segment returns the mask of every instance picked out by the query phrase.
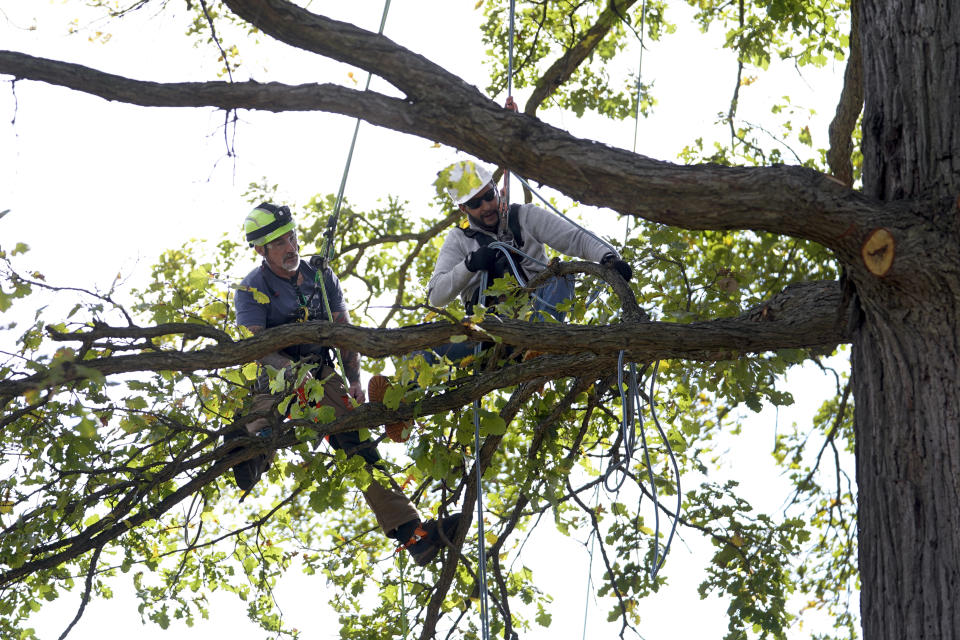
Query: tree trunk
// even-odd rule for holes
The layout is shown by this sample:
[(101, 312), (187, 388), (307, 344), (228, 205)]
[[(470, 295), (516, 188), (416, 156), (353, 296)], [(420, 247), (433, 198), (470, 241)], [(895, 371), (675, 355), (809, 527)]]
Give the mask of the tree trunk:
[(885, 200), (924, 197), (932, 198), (957, 197), (960, 182), (960, 70), (960, 4), (951, 0), (863, 0), (861, 41), (864, 67), (863, 178), (865, 194)]
[[(960, 406), (957, 389), (960, 376), (956, 305), (943, 304), (916, 314), (905, 313), (900, 320), (868, 312), (866, 323), (855, 339), (853, 360), (859, 504), (859, 558), (861, 578), (861, 613), (865, 640), (917, 638), (932, 639), (960, 638), (960, 479)], [(956, 300), (956, 287), (950, 296), (941, 299)]]
[(871, 275), (862, 265), (847, 265), (859, 297), (863, 320), (853, 342), (862, 624), (865, 640), (914, 638), (933, 639), (960, 638), (960, 335), (960, 285), (956, 198), (960, 188), (960, 112), (957, 93), (960, 86), (960, 5), (934, 0), (863, 0), (862, 26), (865, 96), (863, 134), (865, 194), (886, 200), (921, 199), (931, 204), (919, 213), (911, 230), (891, 224), (897, 253), (889, 274)]

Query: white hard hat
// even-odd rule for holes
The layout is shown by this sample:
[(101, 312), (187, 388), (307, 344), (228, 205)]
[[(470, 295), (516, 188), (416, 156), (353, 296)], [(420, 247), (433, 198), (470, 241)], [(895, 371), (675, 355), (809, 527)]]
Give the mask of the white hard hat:
[(493, 181), (493, 173), (486, 168), (470, 160), (456, 162), (441, 170), (435, 183), (439, 189), (447, 193), (455, 205), (461, 205), (486, 188)]

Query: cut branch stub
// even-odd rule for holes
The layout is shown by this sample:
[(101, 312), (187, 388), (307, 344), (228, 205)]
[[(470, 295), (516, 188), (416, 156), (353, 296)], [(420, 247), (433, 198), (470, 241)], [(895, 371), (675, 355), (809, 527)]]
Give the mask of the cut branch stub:
[(886, 228), (877, 228), (870, 233), (861, 248), (861, 255), (866, 268), (873, 274), (879, 277), (886, 275), (892, 266), (895, 255), (895, 241), (891, 233)]

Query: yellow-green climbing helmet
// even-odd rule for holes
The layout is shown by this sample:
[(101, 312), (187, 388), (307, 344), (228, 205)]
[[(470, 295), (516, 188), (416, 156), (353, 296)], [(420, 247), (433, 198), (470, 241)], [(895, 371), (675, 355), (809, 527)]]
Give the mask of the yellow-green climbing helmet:
[(286, 234), (294, 228), (291, 212), (287, 206), (277, 206), (270, 203), (261, 203), (248, 214), (244, 222), (244, 229), (247, 241), (251, 247), (264, 245)]
[(463, 204), (485, 188), (492, 182), (493, 173), (478, 163), (468, 160), (456, 162), (441, 170), (435, 183), (438, 189), (446, 193), (456, 205)]

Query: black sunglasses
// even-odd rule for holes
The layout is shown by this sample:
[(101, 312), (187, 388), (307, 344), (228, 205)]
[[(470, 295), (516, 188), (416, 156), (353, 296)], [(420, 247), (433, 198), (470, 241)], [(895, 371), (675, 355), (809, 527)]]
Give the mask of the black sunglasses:
[(463, 205), (470, 209), (475, 209), (481, 206), (481, 202), (491, 202), (496, 196), (496, 192), (495, 188), (490, 188), (486, 193), (480, 196), (477, 196), (463, 203)]

